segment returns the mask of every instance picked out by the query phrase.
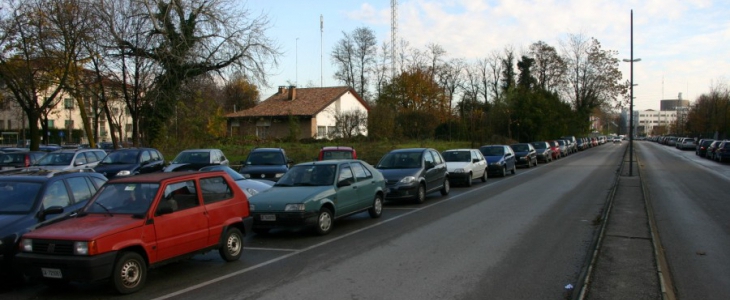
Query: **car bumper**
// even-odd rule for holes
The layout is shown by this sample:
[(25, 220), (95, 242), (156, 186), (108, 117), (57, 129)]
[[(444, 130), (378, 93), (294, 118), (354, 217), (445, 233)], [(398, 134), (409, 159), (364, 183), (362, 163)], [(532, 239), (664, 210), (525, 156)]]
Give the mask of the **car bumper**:
[(404, 186), (393, 185), (395, 186), (388, 186), (386, 190), (386, 194), (385, 199), (411, 199), (417, 197), (418, 189), (418, 184), (414, 185)]
[(530, 164), (532, 162), (529, 160), (524, 158), (520, 158), (516, 160), (515, 163), (518, 166), (526, 166)]
[(450, 171), (449, 176), (449, 180), (453, 182), (467, 182), (472, 180), (470, 173), (451, 173)]
[(488, 174), (502, 174), (503, 168), (506, 166), (502, 165), (489, 165), (487, 169)]
[(16, 255), (16, 261), (26, 275), (37, 278), (44, 278), (43, 269), (48, 269), (60, 271), (61, 278), (50, 278), (70, 281), (85, 282), (91, 282), (108, 278), (111, 276), (116, 258), (117, 252), (112, 252), (91, 256), (66, 256), (50, 255), (30, 253), (20, 253)]
[(267, 229), (287, 227), (294, 227), (311, 226), (316, 225), (318, 213), (316, 212), (258, 212), (252, 214), (253, 228), (256, 229)]

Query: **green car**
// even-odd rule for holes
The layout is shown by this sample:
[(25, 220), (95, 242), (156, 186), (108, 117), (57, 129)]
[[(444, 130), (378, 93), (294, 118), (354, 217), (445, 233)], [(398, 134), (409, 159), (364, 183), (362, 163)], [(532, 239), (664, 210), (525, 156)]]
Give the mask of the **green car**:
[(379, 218), (382, 213), (385, 185), (385, 181), (380, 172), (365, 162), (358, 160), (327, 160), (298, 164), (293, 167), (271, 188), (250, 199), (250, 211), (254, 218), (253, 230), (257, 233), (263, 234), (274, 228), (309, 227), (314, 227), (317, 234), (324, 235), (331, 231), (334, 220), (367, 210), (372, 218)]

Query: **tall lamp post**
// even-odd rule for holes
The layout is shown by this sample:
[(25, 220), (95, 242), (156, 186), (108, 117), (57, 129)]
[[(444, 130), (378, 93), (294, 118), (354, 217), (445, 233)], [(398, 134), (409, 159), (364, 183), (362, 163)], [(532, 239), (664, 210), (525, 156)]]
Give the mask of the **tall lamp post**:
[(630, 92), (630, 115), (629, 138), (629, 152), (630, 156), (629, 167), (629, 176), (633, 176), (633, 137), (634, 133), (633, 108), (633, 98), (634, 100), (633, 91), (634, 84), (633, 81), (633, 63), (641, 61), (641, 59), (639, 58), (634, 59), (633, 54), (633, 10), (631, 10), (630, 31), (631, 29), (630, 52), (630, 59), (623, 59), (624, 62), (630, 62), (630, 85), (631, 83)]

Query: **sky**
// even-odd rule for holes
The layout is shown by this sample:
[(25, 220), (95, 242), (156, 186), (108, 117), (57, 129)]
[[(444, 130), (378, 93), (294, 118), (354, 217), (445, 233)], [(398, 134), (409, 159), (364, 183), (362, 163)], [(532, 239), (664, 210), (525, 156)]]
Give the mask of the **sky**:
[[(692, 101), (713, 87), (730, 84), (730, 4), (725, 0), (612, 0), (398, 0), (397, 37), (408, 41), (411, 46), (425, 51), (427, 44), (439, 44), (445, 49), (447, 58), (463, 58), (471, 62), (486, 57), (494, 51), (501, 51), (511, 45), (519, 56), (534, 42), (543, 41), (557, 49), (569, 34), (580, 34), (597, 39), (605, 50), (617, 50), (619, 59), (629, 59), (631, 55), (631, 13), (633, 9), (633, 37), (634, 59), (642, 59), (634, 64), (634, 110), (659, 109), (659, 99), (677, 99), (680, 92), (683, 99)], [(343, 84), (333, 78), (335, 67), (331, 64), (330, 54), (335, 43), (358, 27), (368, 27), (375, 32), (379, 45), (384, 41), (390, 41), (390, 0), (250, 0), (241, 4), (253, 14), (266, 14), (271, 22), (267, 35), (278, 43), (282, 52), (278, 67), (270, 69), (269, 87), (261, 87), (262, 100), (275, 93), (277, 86), (293, 83), (300, 87), (315, 86), (337, 86)], [(622, 62), (620, 68), (623, 74), (622, 82), (630, 79), (630, 63)], [(320, 30), (320, 15), (323, 19), (323, 30)]]

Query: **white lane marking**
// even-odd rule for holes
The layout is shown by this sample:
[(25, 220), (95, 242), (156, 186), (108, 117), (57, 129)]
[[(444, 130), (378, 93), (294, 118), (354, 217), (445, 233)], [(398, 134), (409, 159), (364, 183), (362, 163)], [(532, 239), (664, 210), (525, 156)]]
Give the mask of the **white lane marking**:
[[(235, 272), (224, 275), (189, 287), (184, 289), (155, 298), (152, 300), (159, 300), (172, 298), (183, 294), (221, 281), (229, 278), (243, 274), (248, 272), (274, 263), (313, 249), (315, 249), (375, 227), (394, 221), (409, 215), (434, 206), (448, 202), (453, 199), (479, 191), (491, 185), (489, 182), (479, 187), (465, 192), (455, 196), (450, 196), (445, 199), (410, 211), (390, 219), (379, 222), (334, 238), (299, 250), (295, 250), (292, 252), (284, 255)], [(508, 178), (513, 178), (525, 172), (521, 172)], [(504, 182), (507, 180), (501, 180), (498, 182)], [(251, 248), (243, 248), (247, 249)]]
[(294, 249), (280, 248), (276, 248), (258, 247), (244, 247), (245, 250), (264, 251), (281, 251), (288, 252), (297, 251), (300, 249)]

